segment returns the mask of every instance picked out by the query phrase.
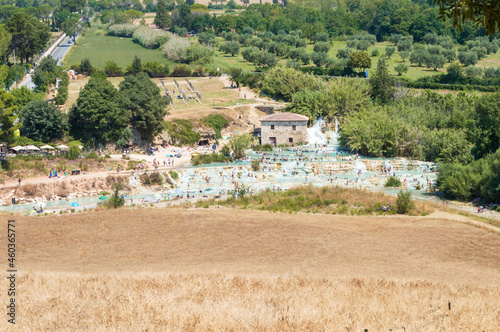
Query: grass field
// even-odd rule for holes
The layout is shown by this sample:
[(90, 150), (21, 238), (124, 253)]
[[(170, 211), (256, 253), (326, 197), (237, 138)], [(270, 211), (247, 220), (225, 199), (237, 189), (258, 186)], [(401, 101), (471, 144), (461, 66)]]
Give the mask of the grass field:
[[(500, 294), (499, 235), (440, 217), (360, 217), (301, 214), (295, 215), (225, 209), (193, 209), (170, 208), (105, 211), (36, 218), (16, 217), (18, 265), (23, 272), (18, 280), (19, 311), (17, 328), (21, 330), (225, 330), (281, 330), (380, 331), (393, 328), (397, 331), (424, 331), (447, 330), (492, 331), (500, 329)], [(1, 225), (0, 241), (6, 243), (6, 222)], [(6, 321), (1, 320), (0, 329), (5, 329)]]
[[(201, 104), (191, 99), (187, 106), (181, 99), (173, 98), (174, 108), (171, 112), (173, 114), (181, 113), (186, 115), (185, 111), (188, 110), (192, 113), (198, 110), (203, 110), (210, 109), (214, 107), (226, 107), (230, 106), (243, 105), (255, 102), (250, 99), (244, 99), (244, 96), (239, 96), (237, 89), (225, 89), (223, 84), (218, 78), (189, 78), (194, 87), (202, 96), (202, 102)], [(69, 95), (65, 105), (69, 109), (76, 102), (81, 88), (88, 82), (88, 77), (83, 79), (70, 81), (69, 89)], [(167, 77), (163, 79), (166, 87), (169, 91), (175, 90), (178, 95), (178, 90), (174, 84), (174, 78)], [(177, 78), (180, 87), (185, 90), (187, 96), (194, 94), (189, 91), (184, 78)], [(109, 79), (116, 88), (119, 84), (123, 79), (123, 77), (114, 77)], [(152, 81), (158, 85), (163, 93), (163, 89), (159, 78), (153, 78)], [(219, 100), (214, 102), (214, 98)], [(221, 98), (225, 101), (220, 101)], [(186, 116), (180, 116), (185, 118)]]
[(77, 41), (77, 45), (72, 48), (65, 57), (63, 61), (67, 69), (72, 64), (79, 64), (83, 58), (88, 57), (93, 65), (100, 68), (104, 67), (106, 61), (113, 60), (123, 69), (130, 64), (136, 55), (141, 58), (142, 62), (156, 61), (164, 64), (168, 64), (171, 68), (175, 65), (175, 62), (168, 60), (159, 49), (154, 50), (145, 48), (133, 42), (131, 38), (123, 38), (108, 36), (96, 35), (96, 28), (91, 28), (85, 34), (80, 36)]

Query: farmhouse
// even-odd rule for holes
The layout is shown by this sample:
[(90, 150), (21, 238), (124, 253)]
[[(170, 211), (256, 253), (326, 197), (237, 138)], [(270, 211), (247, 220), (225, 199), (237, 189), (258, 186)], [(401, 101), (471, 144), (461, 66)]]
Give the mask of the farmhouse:
[(308, 138), (307, 133), (307, 123), (309, 119), (307, 116), (291, 113), (280, 113), (282, 112), (260, 117), (261, 125), (261, 144), (284, 145), (293, 145), (299, 142), (306, 143)]

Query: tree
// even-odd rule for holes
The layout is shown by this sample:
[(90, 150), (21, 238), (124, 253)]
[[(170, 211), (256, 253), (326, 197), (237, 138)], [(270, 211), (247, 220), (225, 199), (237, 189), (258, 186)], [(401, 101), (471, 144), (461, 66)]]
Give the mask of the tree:
[(67, 9), (70, 13), (79, 12), (85, 6), (86, 2), (85, 0), (61, 0), (61, 9)]
[(157, 85), (150, 80), (146, 73), (141, 72), (134, 76), (130, 75), (125, 77), (119, 86), (119, 97), (120, 105), (131, 114), (131, 123), (134, 128), (138, 130), (146, 141), (151, 142), (154, 136), (161, 132), (163, 128), (163, 119), (167, 114), (167, 107), (169, 100), (166, 96), (162, 96)]
[(105, 62), (104, 73), (109, 77), (113, 77), (122, 76), (123, 74), (121, 68), (119, 67), (117, 63), (112, 60)]
[(458, 64), (454, 63), (447, 67), (447, 78), (449, 82), (455, 82), (459, 80), (462, 76), (462, 70), (460, 66)]
[(426, 64), (428, 68), (432, 68), (435, 70), (439, 69), (437, 68), (442, 68), (446, 62), (446, 60), (444, 56), (440, 54), (430, 54), (426, 59)]
[(394, 53), (396, 49), (395, 47), (386, 47), (385, 49), (385, 53), (388, 58), (392, 58), (391, 57)]
[(401, 64), (401, 63), (397, 65), (394, 68), (395, 70), (398, 74), (400, 77), (404, 72), (405, 74), (408, 70), (408, 66), (405, 64)]
[(14, 98), (13, 104), (21, 108), (28, 104), (30, 102), (34, 100), (43, 100), (44, 96), (44, 93), (36, 93), (25, 86), (21, 86), (20, 88), (13, 89), (11, 92)]
[(478, 60), (478, 56), (476, 52), (459, 52), (458, 55), (458, 59), (461, 64), (465, 66), (475, 65), (476, 64)]
[(83, 27), (78, 17), (70, 17), (65, 21), (61, 24), (61, 28), (68, 36), (73, 38), (73, 39), (76, 44), (76, 36), (82, 31)]
[(46, 56), (35, 68), (33, 76), (33, 83), (37, 86), (38, 90), (45, 91), (50, 84), (55, 84), (56, 78), (60, 73), (61, 69), (57, 67), (57, 61), (50, 56)]
[(142, 72), (143, 71), (142, 66), (141, 60), (139, 57), (135, 56), (133, 61), (126, 69), (126, 75), (135, 75)]
[(0, 88), (0, 142), (4, 142), (9, 143), (13, 141), (14, 137), (14, 133), (21, 127), (22, 123), (15, 123), (18, 117), (16, 113), (18, 107), (13, 104), (14, 98), (11, 94)]
[(378, 60), (377, 68), (369, 80), (371, 88), (371, 94), (373, 98), (378, 100), (382, 102), (382, 103), (386, 103), (394, 99), (394, 82), (393, 78), (389, 75), (388, 66), (384, 57), (382, 57)]
[(371, 67), (371, 59), (367, 53), (365, 52), (359, 52), (359, 51), (351, 54), (349, 60), (347, 64), (348, 67), (354, 69), (367, 69)]
[(285, 101), (291, 101), (293, 97), (298, 91), (305, 90), (315, 91), (320, 89), (322, 85), (321, 81), (314, 77), (292, 68), (279, 67), (275, 67), (266, 72), (262, 85), (262, 91), (266, 93), (273, 98), (278, 99), (282, 99)]
[(238, 135), (231, 138), (230, 142), (230, 146), (235, 158), (240, 159), (244, 157), (245, 155), (245, 150), (249, 148), (251, 141), (252, 143), (252, 138), (250, 135), (246, 134), (241, 134), (243, 135)]
[(11, 48), (21, 60), (21, 64), (33, 57), (43, 49), (50, 39), (50, 32), (48, 27), (34, 17), (28, 16), (22, 12), (16, 12), (7, 22), (7, 26), (12, 36), (11, 44)]
[(431, 55), (424, 49), (419, 49), (414, 51), (413, 51), (410, 56), (410, 61), (413, 65), (413, 63), (417, 63), (419, 67), (421, 67), (423, 62), (424, 63), (425, 63), (427, 58)]
[(190, 6), (187, 4), (182, 0), (178, 0), (179, 4), (178, 8), (174, 11), (178, 11), (178, 20), (177, 22), (173, 22), (174, 24), (185, 28), (189, 31), (191, 30), (193, 21), (194, 20), (194, 16), (192, 15)]
[(128, 124), (130, 120), (130, 113), (127, 109), (120, 107), (118, 100), (118, 91), (103, 73), (94, 73), (89, 80), (80, 93), (76, 103), (72, 108), (69, 114), (70, 135), (76, 138), (84, 141), (101, 142), (105, 143), (118, 140), (122, 134), (123, 130)]
[(167, 10), (165, 0), (158, 0), (158, 2), (156, 6), (156, 15), (153, 23), (161, 29), (169, 28), (172, 24), (172, 20), (170, 15)]
[(139, 11), (134, 9), (130, 9), (125, 12), (125, 14), (129, 16), (133, 24), (136, 20), (143, 17), (144, 15), (145, 14)]
[(89, 76), (93, 73), (94, 69), (89, 59), (89, 58), (86, 57), (82, 59), (80, 64), (79, 67), (80, 72), (87, 76)]
[(399, 54), (401, 58), (405, 63), (406, 59), (410, 57), (410, 52), (407, 51), (403, 51), (399, 53)]
[(228, 53), (230, 53), (232, 57), (233, 56), (239, 53), (240, 49), (240, 44), (237, 42), (225, 42), (225, 43), (221, 45), (221, 51), (222, 51), (227, 54)]
[(20, 118), (22, 123), (21, 132), (22, 135), (34, 140), (42, 142), (47, 142), (62, 137), (64, 129), (63, 118), (62, 112), (53, 104), (43, 100), (34, 100), (27, 104), (21, 113)]
[(315, 43), (313, 51), (315, 52), (322, 53), (328, 53), (332, 45), (328, 42), (319, 42)]
[(460, 1), (450, 0), (431, 0), (432, 4), (438, 5), (440, 16), (443, 20), (447, 17), (452, 18), (453, 26), (457, 28), (461, 31), (463, 22), (471, 21), (484, 26), (487, 34), (494, 34), (500, 26), (500, 15), (497, 14), (500, 10), (500, 2), (496, 1), (472, 0), (464, 0)]
[(11, 34), (7, 31), (3, 25), (1, 25), (0, 28), (0, 63), (5, 63), (6, 61), (5, 56), (11, 44), (11, 38), (12, 38)]

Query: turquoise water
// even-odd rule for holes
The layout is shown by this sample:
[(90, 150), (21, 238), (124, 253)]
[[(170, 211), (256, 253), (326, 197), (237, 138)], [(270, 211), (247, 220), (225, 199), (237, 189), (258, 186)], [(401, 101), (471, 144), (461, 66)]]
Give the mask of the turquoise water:
[[(276, 148), (271, 152), (256, 152), (252, 150), (246, 151), (247, 157), (237, 163), (219, 163), (207, 165), (195, 166), (187, 164), (175, 169), (179, 176), (174, 189), (166, 188), (163, 194), (151, 192), (148, 188), (140, 187), (138, 182), (135, 178), (130, 178), (130, 185), (140, 190), (141, 194), (126, 197), (126, 203), (130, 205), (130, 199), (137, 203), (144, 199), (155, 200), (160, 199), (164, 200), (179, 195), (198, 197), (203, 196), (212, 197), (230, 192), (238, 186), (245, 185), (253, 194), (265, 189), (280, 190), (286, 190), (294, 186), (304, 184), (311, 184), (315, 186), (336, 185), (384, 192), (395, 196), (400, 189), (388, 189), (383, 187), (389, 176), (396, 175), (403, 183), (406, 179), (408, 189), (413, 190), (415, 197), (422, 199), (434, 199), (433, 195), (426, 194), (424, 190), (415, 190), (417, 184), (424, 184), (428, 188), (432, 188), (437, 176), (434, 164), (415, 160), (408, 160), (400, 158), (368, 158), (339, 150), (337, 146), (333, 144), (326, 146), (304, 146), (293, 148)], [(72, 209), (71, 203), (77, 203), (81, 206), (74, 208), (77, 210), (96, 207), (99, 202), (98, 196), (46, 202), (44, 210)], [(34, 204), (20, 204), (18, 205), (0, 207), (0, 211), (11, 212), (21, 212), (31, 210)], [(251, 168), (251, 162), (257, 159), (260, 163), (261, 170), (255, 172)], [(380, 171), (384, 166), (392, 170), (384, 174)]]

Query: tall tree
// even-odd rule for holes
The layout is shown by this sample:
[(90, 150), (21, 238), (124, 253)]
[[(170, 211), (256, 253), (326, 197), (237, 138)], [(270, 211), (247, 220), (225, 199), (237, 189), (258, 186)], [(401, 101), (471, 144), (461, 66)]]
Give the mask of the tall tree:
[(167, 97), (161, 95), (161, 92), (157, 85), (151, 81), (146, 73), (142, 72), (134, 76), (129, 74), (119, 85), (119, 99), (121, 107), (127, 110), (131, 115), (131, 125), (140, 132), (144, 140), (151, 142), (154, 136), (161, 132), (163, 128), (163, 119), (167, 114), (167, 106), (169, 102)]
[(36, 141), (47, 142), (62, 137), (64, 128), (63, 115), (59, 109), (53, 104), (43, 100), (34, 100), (27, 104), (25, 108), (22, 110), (20, 118), (22, 123), (21, 134)]
[(81, 139), (85, 141), (102, 142), (104, 143), (118, 140), (123, 133), (124, 128), (128, 125), (130, 117), (130, 112), (126, 109), (120, 107), (118, 100), (118, 91), (103, 73), (95, 73), (81, 91), (76, 103), (72, 108), (69, 115), (70, 135), (77, 139)]
[(11, 50), (16, 52), (16, 55), (21, 59), (21, 63), (28, 60), (40, 52), (48, 42), (50, 38), (50, 32), (48, 27), (34, 17), (31, 17), (22, 12), (17, 12), (7, 22), (7, 27), (12, 35), (11, 46)]
[(70, 17), (65, 21), (61, 24), (61, 28), (68, 36), (73, 38), (73, 39), (76, 44), (76, 36), (83, 30), (83, 26), (82, 23), (78, 17)]
[(171, 17), (168, 11), (167, 12), (166, 4), (165, 0), (158, 0), (157, 6), (156, 15), (153, 23), (161, 29), (163, 29), (171, 27), (172, 21)]
[(376, 71), (370, 78), (371, 94), (373, 98), (385, 103), (389, 101), (394, 99), (394, 82), (393, 78), (389, 75), (388, 66), (385, 57), (381, 57), (378, 62)]
[(350, 54), (350, 56), (349, 60), (347, 64), (349, 68), (356, 69), (366, 69), (371, 67), (371, 59), (367, 53), (365, 52), (354, 52)]
[(13, 141), (14, 137), (14, 133), (21, 127), (22, 123), (15, 124), (18, 117), (16, 113), (18, 107), (13, 104), (14, 98), (11, 94), (0, 88), (0, 142), (4, 142), (9, 143)]

